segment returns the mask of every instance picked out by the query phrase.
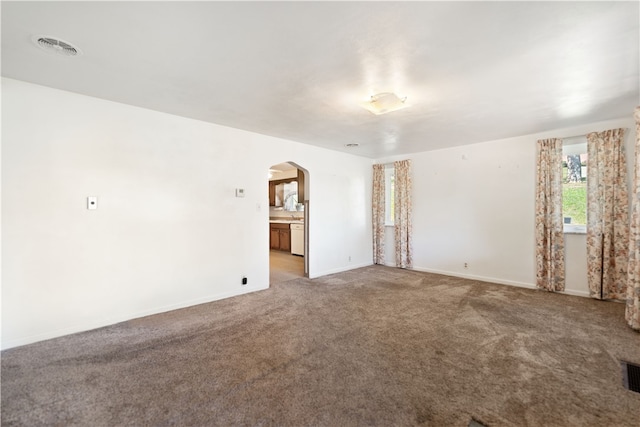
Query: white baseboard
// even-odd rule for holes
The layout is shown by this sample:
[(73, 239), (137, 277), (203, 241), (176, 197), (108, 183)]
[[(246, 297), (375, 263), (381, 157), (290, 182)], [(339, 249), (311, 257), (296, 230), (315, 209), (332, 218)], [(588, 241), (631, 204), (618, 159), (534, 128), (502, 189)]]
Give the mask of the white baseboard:
[[(491, 277), (473, 275), (427, 268), (418, 267), (414, 267), (413, 270), (456, 277), (457, 277), (485, 282), (505, 285), (530, 289), (534, 290), (538, 289), (536, 285), (532, 283), (521, 282)], [(588, 291), (566, 289), (564, 291), (556, 293), (584, 297), (589, 297)]]
[(331, 270), (327, 270), (311, 275), (310, 273), (309, 278), (312, 279), (328, 275), (352, 270), (373, 265), (373, 261), (368, 263), (363, 263), (350, 265)]
[(158, 307), (129, 314), (89, 321), (41, 333), (2, 342), (2, 350), (29, 344), (76, 333), (83, 332), (143, 317), (211, 302), (241, 295), (268, 289), (268, 286), (252, 287), (250, 288), (244, 287), (237, 291), (223, 293), (185, 301), (179, 303)]
[(590, 298), (589, 293), (588, 291), (576, 290), (568, 289), (564, 289), (566, 290), (558, 293), (569, 295)]

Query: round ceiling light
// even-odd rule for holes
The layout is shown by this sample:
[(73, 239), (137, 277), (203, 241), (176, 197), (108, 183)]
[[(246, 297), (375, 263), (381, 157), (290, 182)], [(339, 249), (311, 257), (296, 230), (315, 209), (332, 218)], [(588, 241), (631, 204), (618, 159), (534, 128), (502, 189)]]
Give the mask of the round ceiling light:
[(408, 106), (406, 103), (407, 97), (400, 97), (394, 93), (388, 92), (385, 92), (372, 95), (367, 102), (361, 104), (361, 106), (376, 115), (384, 114), (404, 108)]
[(80, 49), (67, 42), (57, 38), (48, 36), (36, 36), (32, 39), (36, 45), (42, 49), (48, 52), (71, 57), (79, 55), (82, 53)]

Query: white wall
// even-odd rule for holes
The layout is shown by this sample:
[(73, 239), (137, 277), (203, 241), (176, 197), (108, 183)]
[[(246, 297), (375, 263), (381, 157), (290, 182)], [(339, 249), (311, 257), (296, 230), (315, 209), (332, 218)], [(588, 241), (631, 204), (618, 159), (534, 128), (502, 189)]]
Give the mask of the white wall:
[[(628, 119), (615, 120), (502, 140), (379, 160), (376, 162), (385, 163), (402, 158), (411, 158), (413, 162), (413, 193), (414, 269), (525, 287), (535, 287), (534, 205), (535, 201), (535, 148), (537, 139), (552, 137), (567, 137), (620, 127), (627, 128), (626, 143), (630, 186), (632, 180), (635, 128), (631, 115)], [(586, 236), (569, 234), (565, 236), (566, 276), (566, 293), (585, 296), (588, 292), (586, 269)], [(387, 236), (386, 255), (388, 264), (394, 265), (392, 237)], [(387, 228), (387, 234), (393, 233), (393, 228)]]
[[(267, 171), (271, 165), (291, 160), (309, 171), (310, 273), (312, 277), (371, 264), (371, 160), (293, 142), (70, 93), (9, 79), (2, 79), (2, 349), (158, 312), (268, 288), (268, 208)], [(86, 210), (86, 196), (99, 196), (99, 210)], [(235, 198), (235, 188), (245, 188), (245, 198)], [(248, 286), (240, 286), (242, 276), (248, 276)]]

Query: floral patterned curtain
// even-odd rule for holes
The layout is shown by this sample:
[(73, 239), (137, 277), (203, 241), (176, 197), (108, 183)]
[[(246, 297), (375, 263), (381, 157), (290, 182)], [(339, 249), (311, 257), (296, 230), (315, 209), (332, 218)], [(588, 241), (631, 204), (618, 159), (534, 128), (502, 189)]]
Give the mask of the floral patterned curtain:
[(624, 129), (615, 129), (602, 132), (594, 132), (587, 135), (588, 162), (589, 166), (587, 185), (587, 265), (590, 296), (597, 299), (609, 299), (622, 300), (626, 299), (629, 236), (628, 217), (627, 169), (624, 148)]
[(396, 266), (402, 268), (412, 268), (413, 264), (412, 259), (412, 200), (411, 196), (412, 192), (411, 160), (394, 161), (395, 173), (394, 202), (395, 243)]
[(562, 140), (554, 138), (537, 141), (537, 169), (535, 217), (536, 247), (536, 287), (552, 292), (563, 291), (565, 286), (564, 238), (563, 229), (562, 206)]
[(636, 132), (636, 138), (634, 162), (635, 168), (634, 180), (632, 198), (632, 212), (630, 228), (629, 262), (628, 266), (627, 299), (625, 317), (630, 327), (640, 331), (640, 106), (635, 109), (634, 113)]
[(385, 264), (385, 166), (382, 164), (375, 164), (373, 167), (373, 250), (373, 260), (374, 264)]

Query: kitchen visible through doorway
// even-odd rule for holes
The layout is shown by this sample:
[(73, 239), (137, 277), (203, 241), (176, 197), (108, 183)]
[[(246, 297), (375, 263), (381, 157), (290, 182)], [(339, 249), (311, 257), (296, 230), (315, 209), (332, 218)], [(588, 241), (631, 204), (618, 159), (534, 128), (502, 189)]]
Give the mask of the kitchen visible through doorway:
[(276, 283), (301, 277), (308, 277), (309, 258), (308, 253), (308, 237), (309, 233), (308, 212), (309, 201), (308, 194), (308, 172), (293, 162), (285, 162), (270, 166), (268, 173), (269, 224), (270, 284)]

